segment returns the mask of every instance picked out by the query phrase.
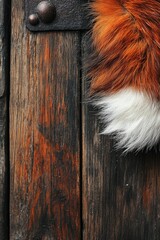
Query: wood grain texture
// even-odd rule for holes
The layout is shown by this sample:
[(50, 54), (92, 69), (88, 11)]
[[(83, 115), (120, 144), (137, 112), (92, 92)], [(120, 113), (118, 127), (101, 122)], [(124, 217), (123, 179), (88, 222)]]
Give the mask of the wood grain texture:
[[(9, 232), (8, 231), (9, 226), (8, 215), (9, 202), (8, 198), (9, 186), (8, 180), (9, 170), (8, 159), (9, 155), (8, 148), (9, 143), (8, 142), (8, 99), (9, 77), (9, 47), (10, 25), (10, 8), (9, 10), (10, 2), (5, 0), (0, 1), (0, 238), (3, 240), (7, 240)], [(8, 16), (6, 19), (6, 14)]]
[(80, 89), (79, 72), (79, 56), (80, 42), (78, 32), (66, 33), (56, 32), (50, 33), (34, 34), (26, 30), (24, 22), (24, 8), (23, 1), (12, 0), (12, 28), (11, 51), (11, 85), (10, 108), (10, 154), (11, 168), (10, 219), (10, 240), (46, 240), (50, 239), (57, 240), (76, 240), (80, 239), (80, 185), (79, 181), (80, 169), (80, 145), (79, 141), (80, 137), (79, 126), (80, 115), (79, 104)]
[[(123, 157), (121, 152), (115, 152), (112, 143), (107, 136), (97, 135), (101, 130), (99, 120), (97, 123), (97, 111), (88, 104), (83, 103), (83, 110), (82, 120), (83, 126), (83, 194), (83, 240), (89, 240), (156, 240), (160, 239), (160, 152), (157, 150), (153, 150), (146, 154), (142, 152), (138, 154), (131, 153)], [(85, 35), (82, 40), (83, 52), (83, 58), (86, 58), (88, 46), (87, 45), (88, 41)], [(83, 73), (83, 92), (85, 93), (87, 88), (85, 70)], [(85, 103), (86, 94), (83, 97)]]
[(82, 57), (84, 65), (82, 77), (83, 81), (83, 86), (82, 90), (83, 94), (82, 125), (83, 126), (82, 145), (83, 172), (82, 174), (83, 184), (82, 188), (83, 204), (83, 240), (100, 240), (105, 239), (106, 229), (106, 193), (106, 174), (109, 158), (110, 143), (108, 139), (97, 134), (100, 129), (97, 120), (97, 116), (95, 116), (95, 111), (92, 107), (87, 100), (88, 96), (87, 95), (88, 85), (86, 77), (85, 67), (85, 62), (87, 58), (88, 46), (88, 36), (86, 35), (82, 37)]

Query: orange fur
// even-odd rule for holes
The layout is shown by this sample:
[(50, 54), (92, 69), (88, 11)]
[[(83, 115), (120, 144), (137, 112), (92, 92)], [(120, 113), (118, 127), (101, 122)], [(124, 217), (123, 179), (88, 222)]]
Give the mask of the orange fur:
[(92, 35), (93, 46), (95, 50), (92, 61), (92, 65), (89, 74), (92, 80), (91, 83), (91, 93), (108, 92), (116, 92), (123, 88), (130, 87), (134, 88), (138, 90), (142, 90), (159, 99), (160, 93), (159, 79), (160, 71), (160, 0), (94, 0), (91, 4), (91, 8), (93, 13), (94, 19)]

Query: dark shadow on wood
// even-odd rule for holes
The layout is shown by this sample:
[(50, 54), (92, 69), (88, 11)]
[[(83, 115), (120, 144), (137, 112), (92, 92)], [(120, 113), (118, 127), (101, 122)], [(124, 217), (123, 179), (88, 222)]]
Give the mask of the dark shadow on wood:
[(10, 29), (11, 23), (10, 19), (11, 11), (11, 0), (3, 0), (0, 4), (0, 33), (1, 49), (0, 56), (1, 60), (0, 87), (0, 169), (1, 167), (0, 176), (0, 197), (1, 195), (0, 204), (0, 238), (3, 240), (9, 239), (9, 97), (10, 63)]

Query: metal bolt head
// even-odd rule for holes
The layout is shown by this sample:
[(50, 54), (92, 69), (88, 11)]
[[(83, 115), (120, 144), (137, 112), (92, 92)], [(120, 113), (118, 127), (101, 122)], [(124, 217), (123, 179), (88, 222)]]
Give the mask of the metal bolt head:
[(43, 1), (41, 2), (40, 2), (36, 8), (36, 11), (40, 20), (44, 23), (47, 24), (51, 23), (55, 19), (56, 13), (56, 9), (54, 5), (49, 1)]
[(29, 19), (28, 19), (30, 24), (34, 26), (35, 26), (39, 23), (39, 19), (37, 14), (31, 14), (30, 16), (29, 14)]

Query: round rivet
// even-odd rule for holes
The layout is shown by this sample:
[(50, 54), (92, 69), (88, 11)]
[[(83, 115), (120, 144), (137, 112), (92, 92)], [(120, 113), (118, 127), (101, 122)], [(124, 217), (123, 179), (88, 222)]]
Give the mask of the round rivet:
[(46, 23), (50, 23), (55, 19), (56, 13), (56, 9), (54, 5), (49, 1), (43, 1), (41, 2), (40, 2), (36, 8), (36, 13), (37, 11), (38, 16), (42, 22), (48, 24)]
[(38, 24), (39, 23), (39, 19), (37, 14), (31, 14), (29, 17), (29, 23), (34, 26)]

